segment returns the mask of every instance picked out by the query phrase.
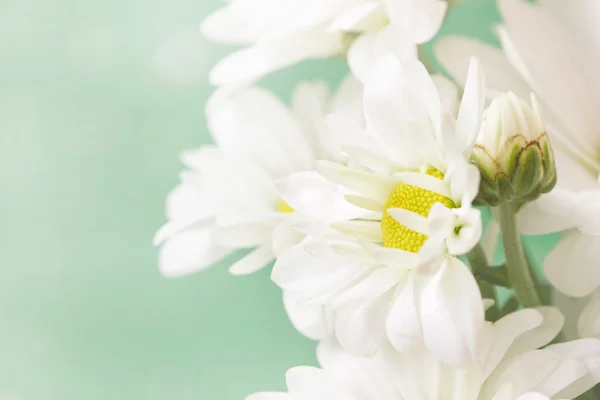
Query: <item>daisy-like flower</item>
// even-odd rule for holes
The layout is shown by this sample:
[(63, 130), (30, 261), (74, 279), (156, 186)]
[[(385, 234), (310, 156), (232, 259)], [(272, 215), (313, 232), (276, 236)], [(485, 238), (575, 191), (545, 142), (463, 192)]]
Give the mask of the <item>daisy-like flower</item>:
[[(182, 161), (189, 169), (181, 173), (181, 183), (172, 191), (167, 200), (167, 216), (170, 221), (157, 232), (154, 243), (161, 244), (159, 262), (162, 273), (167, 276), (183, 276), (206, 268), (240, 248), (253, 250), (230, 268), (231, 273), (241, 275), (253, 273), (270, 263), (279, 252), (301, 240), (302, 236), (291, 228), (290, 222), (302, 218), (276, 193), (275, 181), (293, 172), (304, 171), (301, 176), (310, 178), (315, 158), (343, 159), (344, 155), (328, 140), (323, 140), (322, 118), (326, 114), (334, 111), (349, 116), (356, 115), (360, 124), (361, 114), (357, 114), (354, 100), (363, 88), (350, 77), (333, 97), (324, 84), (304, 84), (296, 90), (291, 111), (268, 91), (254, 87), (230, 91), (223, 89), (215, 94), (207, 106), (207, 118), (216, 146), (209, 145), (182, 154)], [(336, 193), (335, 187), (324, 179), (319, 179), (320, 185), (329, 190), (313, 191), (308, 196), (321, 196), (323, 216), (327, 215), (327, 209), (332, 208), (350, 217), (364, 213), (344, 201), (342, 192)]]
[[(470, 78), (456, 118), (445, 112), (436, 86), (423, 65), (415, 59), (402, 64), (393, 54), (380, 59), (365, 89), (364, 106), (369, 140), (358, 146), (353, 143), (343, 143), (340, 147), (349, 157), (353, 164), (320, 161), (316, 170), (331, 181), (352, 191), (344, 197), (359, 209), (372, 214), (362, 218), (345, 218), (332, 209), (328, 216), (337, 222), (331, 225), (339, 233), (315, 234), (280, 256), (272, 273), (273, 280), (284, 289), (296, 294), (304, 306), (326, 305), (334, 311), (334, 331), (339, 342), (353, 354), (372, 355), (388, 340), (400, 351), (423, 343), (449, 364), (462, 364), (471, 361), (477, 344), (479, 329), (483, 321), (483, 308), (479, 291), (470, 271), (456, 256), (467, 253), (478, 241), (481, 235), (480, 213), (470, 205), (477, 192), (480, 172), (467, 162), (479, 127), (483, 105), (483, 77), (475, 59), (471, 67)], [(320, 221), (322, 201), (299, 201), (298, 178), (293, 174), (279, 182), (277, 187), (283, 199), (304, 215)], [(361, 137), (360, 128), (342, 118), (330, 117), (329, 125), (333, 132), (344, 132), (352, 138)], [(310, 190), (315, 185), (305, 180), (303, 190)]]
[(391, 51), (403, 56), (414, 57), (416, 53), (416, 45), (429, 41), (438, 31), (444, 19), (448, 5), (445, 0), (231, 0), (227, 5), (208, 16), (200, 28), (204, 35), (215, 42), (249, 46), (225, 58), (214, 67), (210, 77), (211, 82), (215, 85), (248, 83), (265, 75), (303, 60), (347, 55), (351, 69), (360, 80), (367, 77), (374, 61), (380, 56)]
[(437, 53), (442, 62), (458, 81), (464, 81), (465, 77), (461, 70), (470, 56), (478, 56), (486, 70), (490, 87), (500, 91), (512, 90), (522, 98), (533, 91), (537, 94), (548, 123), (549, 133), (555, 153), (558, 179), (555, 189), (524, 208), (520, 214), (520, 227), (523, 234), (542, 234), (565, 231), (559, 243), (545, 259), (544, 267), (547, 278), (559, 291), (571, 296), (586, 296), (600, 287), (600, 269), (597, 264), (600, 254), (600, 115), (597, 109), (600, 99), (600, 81), (597, 72), (600, 68), (600, 37), (598, 29), (600, 22), (600, 8), (596, 0), (575, 0), (571, 1), (543, 0), (534, 5), (522, 0), (499, 0), (499, 6), (505, 23), (498, 31), (504, 52), (471, 39), (461, 38), (448, 38), (438, 46)]
[(478, 349), (476, 362), (465, 368), (456, 368), (443, 364), (427, 351), (421, 351), (410, 355), (394, 353), (388, 349), (382, 349), (374, 358), (354, 358), (329, 341), (319, 345), (318, 356), (321, 368), (309, 367), (296, 367), (289, 370), (286, 376), (288, 392), (266, 392), (253, 394), (246, 400), (469, 400), (533, 400), (574, 398), (588, 390), (599, 381), (600, 341), (596, 339), (583, 339), (545, 347), (561, 329), (563, 316), (553, 308), (521, 310), (507, 316), (492, 324), (486, 324), (482, 342)]

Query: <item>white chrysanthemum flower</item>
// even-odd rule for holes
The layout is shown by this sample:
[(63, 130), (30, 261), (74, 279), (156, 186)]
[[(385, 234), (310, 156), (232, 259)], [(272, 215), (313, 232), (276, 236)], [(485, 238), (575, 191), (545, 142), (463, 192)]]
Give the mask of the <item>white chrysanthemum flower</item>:
[(290, 368), (286, 376), (288, 393), (266, 392), (253, 394), (246, 400), (518, 400), (533, 400), (574, 398), (588, 390), (600, 380), (600, 341), (596, 339), (583, 339), (545, 347), (560, 331), (563, 320), (562, 314), (552, 308), (521, 310), (507, 316), (492, 324), (486, 324), (482, 342), (478, 349), (476, 362), (465, 368), (454, 368), (439, 362), (429, 351), (422, 351), (412, 354), (399, 354), (384, 348), (374, 358), (354, 358), (330, 342), (324, 342), (319, 347), (318, 356), (321, 368), (307, 367)]
[(248, 46), (224, 59), (214, 67), (210, 77), (211, 82), (215, 85), (248, 83), (269, 73), (307, 59), (323, 58), (347, 54), (349, 64), (355, 75), (362, 80), (368, 77), (374, 60), (387, 52), (394, 52), (399, 55), (414, 57), (416, 53), (416, 45), (429, 41), (438, 31), (445, 17), (447, 6), (446, 0), (231, 0), (229, 4), (208, 16), (202, 25), (202, 33), (211, 40), (222, 43)]
[(498, 31), (505, 53), (474, 40), (461, 38), (445, 39), (436, 50), (441, 61), (458, 80), (464, 80), (463, 68), (468, 58), (473, 55), (479, 57), (487, 72), (491, 87), (503, 92), (510, 90), (523, 97), (534, 91), (539, 98), (549, 126), (549, 133), (555, 153), (558, 182), (554, 190), (522, 210), (520, 228), (524, 234), (540, 234), (565, 231), (558, 244), (546, 258), (544, 266), (547, 278), (557, 289), (571, 296), (587, 296), (600, 286), (600, 268), (596, 265), (600, 255), (600, 114), (597, 109), (600, 99), (600, 80), (596, 72), (600, 69), (600, 36), (597, 28), (600, 23), (600, 10), (596, 0), (577, 0), (569, 1), (543, 0), (537, 6), (521, 0), (500, 0), (499, 5), (506, 24)]
[[(293, 172), (303, 171), (300, 176), (309, 180), (317, 173), (311, 171), (315, 158), (344, 159), (344, 155), (323, 136), (322, 118), (329, 112), (339, 112), (350, 117), (355, 114), (359, 122), (362, 117), (354, 103), (363, 87), (350, 77), (332, 98), (324, 84), (304, 84), (296, 90), (291, 111), (268, 91), (256, 87), (230, 91), (223, 89), (215, 94), (207, 106), (207, 118), (216, 146), (209, 145), (183, 154), (182, 160), (188, 169), (181, 174), (181, 184), (174, 189), (167, 201), (167, 215), (169, 222), (156, 233), (155, 244), (162, 244), (159, 263), (162, 273), (167, 276), (182, 276), (207, 268), (234, 251), (245, 248), (253, 250), (231, 267), (230, 272), (239, 275), (253, 273), (272, 261), (277, 254), (302, 239), (301, 235), (291, 228), (290, 222), (303, 219), (278, 194), (275, 188), (275, 181)], [(310, 180), (320, 185), (307, 195), (323, 202), (322, 215), (327, 217), (328, 207), (351, 217), (365, 213), (345, 202), (342, 192), (323, 178)]]
[[(478, 130), (483, 106), (483, 78), (475, 60), (471, 69), (471, 77), (456, 119), (445, 112), (434, 82), (420, 62), (413, 60), (402, 65), (396, 56), (388, 55), (379, 61), (365, 89), (364, 104), (370, 141), (364, 140), (362, 146), (347, 142), (340, 145), (353, 164), (321, 161), (316, 169), (331, 181), (353, 191), (344, 198), (371, 216), (350, 220), (329, 207), (327, 216), (339, 222), (331, 225), (340, 233), (323, 235), (317, 233), (280, 256), (271, 277), (282, 288), (296, 294), (304, 306), (324, 305), (334, 310), (334, 331), (340, 343), (353, 354), (371, 355), (388, 340), (399, 350), (424, 343), (447, 363), (460, 364), (471, 361), (483, 319), (483, 309), (479, 290), (467, 266), (454, 256), (465, 254), (477, 243), (481, 235), (480, 213), (470, 205), (477, 193), (479, 172), (467, 162)], [(312, 191), (316, 185), (293, 174), (278, 182), (277, 188), (283, 199), (302, 214), (323, 221), (323, 203), (302, 197), (303, 191)], [(329, 125), (333, 132), (355, 138), (361, 137), (361, 129), (341, 118), (332, 118)]]

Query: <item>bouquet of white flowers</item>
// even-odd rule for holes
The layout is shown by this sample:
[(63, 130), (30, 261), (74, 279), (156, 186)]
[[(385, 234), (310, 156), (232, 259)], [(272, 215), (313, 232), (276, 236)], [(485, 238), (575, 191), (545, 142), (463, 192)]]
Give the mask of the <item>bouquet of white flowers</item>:
[[(469, 38), (441, 38), (435, 51), (454, 81), (432, 72), (420, 58), (420, 45), (434, 38), (454, 2), (442, 0), (233, 0), (203, 21), (202, 34), (215, 41), (246, 46), (215, 65), (210, 80), (218, 87), (206, 107), (208, 127), (216, 143), (183, 153), (182, 160), (187, 168), (167, 201), (168, 223), (156, 234), (155, 243), (160, 246), (160, 269), (166, 277), (182, 276), (201, 271), (239, 249), (252, 249), (229, 268), (233, 275), (247, 275), (273, 264), (271, 279), (284, 291), (284, 307), (297, 330), (318, 343), (319, 368), (297, 367), (287, 373), (288, 393), (254, 393), (251, 400), (537, 400), (594, 396), (594, 386), (600, 382), (600, 244), (600, 79), (600, 4), (595, 0), (542, 0), (536, 5), (523, 0), (498, 0), (504, 23), (498, 30), (502, 51)], [(351, 73), (335, 92), (322, 82), (303, 82), (296, 88), (290, 107), (254, 82), (267, 74), (308, 58), (346, 57)], [(544, 263), (544, 280), (535, 271), (521, 244), (521, 235), (538, 235), (565, 232)], [(579, 316), (559, 311), (556, 294), (588, 299)], [(501, 237), (506, 263), (497, 266), (492, 255)], [(566, 319), (576, 319), (577, 334), (562, 330)], [(491, 215), (484, 231), (481, 212)]]

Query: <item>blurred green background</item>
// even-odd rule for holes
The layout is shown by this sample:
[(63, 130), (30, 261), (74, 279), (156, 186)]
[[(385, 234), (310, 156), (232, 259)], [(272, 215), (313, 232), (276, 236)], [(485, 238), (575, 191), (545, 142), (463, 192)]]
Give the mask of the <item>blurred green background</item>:
[[(0, 317), (0, 400), (153, 399), (242, 399), (253, 391), (283, 389), (285, 370), (297, 364), (315, 364), (314, 344), (295, 332), (285, 317), (278, 288), (270, 282), (268, 270), (242, 279), (229, 276), (224, 264), (190, 278), (168, 280), (159, 275), (151, 236), (164, 221), (164, 198), (178, 180), (180, 151), (210, 142), (202, 109), (212, 90), (206, 80), (211, 65), (233, 49), (210, 44), (199, 37), (197, 27), (204, 16), (221, 5), (219, 0), (132, 0), (128, 1), (0, 0), (0, 178), (0, 240), (1, 244)], [(453, 11), (442, 33), (465, 33), (489, 40), (498, 17), (492, 0), (467, 0)], [(262, 83), (287, 99), (294, 83), (301, 79), (323, 78), (336, 84), (346, 71), (342, 61), (308, 62), (271, 76)]]

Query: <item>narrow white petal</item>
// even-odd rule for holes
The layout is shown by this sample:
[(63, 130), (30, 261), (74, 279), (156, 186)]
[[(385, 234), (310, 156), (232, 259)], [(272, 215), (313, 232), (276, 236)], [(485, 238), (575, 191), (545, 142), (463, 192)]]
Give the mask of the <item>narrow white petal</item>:
[(553, 307), (539, 307), (535, 309), (543, 316), (543, 322), (538, 326), (525, 332), (515, 339), (506, 353), (506, 358), (529, 351), (544, 347), (552, 341), (561, 331), (564, 325), (565, 318), (557, 308)]
[(161, 273), (165, 276), (170, 277), (177, 277), (189, 275), (209, 267), (232, 252), (232, 250), (213, 244), (211, 238), (211, 229), (207, 228), (202, 228), (198, 229), (192, 229), (181, 232), (173, 236), (164, 243), (161, 247), (159, 255), (159, 265)]
[(417, 172), (406, 172), (398, 175), (398, 179), (402, 182), (411, 185), (419, 187), (439, 194), (443, 196), (451, 198), (452, 195), (448, 184), (444, 181), (429, 175), (423, 173)]
[(355, 220), (353, 221), (349, 221), (331, 224), (332, 228), (346, 234), (364, 239), (375, 242), (382, 242), (383, 238), (380, 221)]
[(232, 248), (248, 248), (257, 246), (266, 243), (270, 243), (273, 231), (275, 226), (264, 221), (258, 221), (253, 223), (225, 226), (221, 226), (217, 225), (213, 228), (212, 239), (216, 244)]
[[(299, 36), (289, 40), (261, 42), (236, 52), (220, 61), (212, 70), (209, 78), (212, 85), (242, 85), (250, 83), (268, 74), (307, 59), (322, 58), (340, 53), (343, 48), (343, 40), (341, 35), (330, 34), (332, 35), (315, 35)], [(245, 68), (240, 68), (241, 64)]]
[(324, 161), (320, 161), (316, 163), (315, 168), (319, 173), (331, 181), (344, 186), (351, 190), (368, 197), (381, 201), (385, 201), (389, 195), (398, 183), (395, 179), (381, 175), (347, 167), (335, 163)]
[(519, 337), (541, 325), (543, 321), (543, 317), (541, 313), (534, 309), (524, 309), (508, 314), (493, 324), (488, 335), (491, 339), (481, 351), (483, 357), (484, 375), (486, 377), (493, 371), (494, 371), (506, 355), (507, 351), (511, 346)]
[(430, 226), (427, 218), (420, 215), (411, 211), (400, 208), (390, 208), (386, 211), (399, 223), (405, 226), (414, 231), (427, 235), (430, 233), (429, 228)]
[(235, 263), (230, 267), (229, 272), (234, 275), (248, 275), (258, 271), (274, 260), (274, 255), (271, 243), (268, 243), (260, 246), (253, 250), (247, 255)]
[(376, 212), (382, 213), (385, 207), (385, 203), (371, 198), (356, 195), (348, 194), (343, 197), (348, 201), (348, 202), (358, 207), (368, 210)]
[(529, 85), (515, 72), (501, 50), (483, 42), (478, 40), (461, 37), (445, 37), (437, 43), (435, 50), (436, 55), (443, 66), (457, 82), (464, 87), (467, 80), (469, 61), (471, 57), (475, 56), (479, 61), (483, 70), (486, 72), (486, 77), (487, 87), (495, 89), (495, 93), (502, 92), (511, 91), (515, 93), (520, 97), (527, 98), (531, 92)]
[(276, 187), (283, 200), (295, 210), (305, 215), (321, 221), (328, 222), (338, 221), (356, 218), (364, 214), (364, 210), (356, 207), (348, 203), (344, 198), (345, 191), (336, 184), (330, 181), (315, 171), (305, 171), (292, 174), (276, 182)]

